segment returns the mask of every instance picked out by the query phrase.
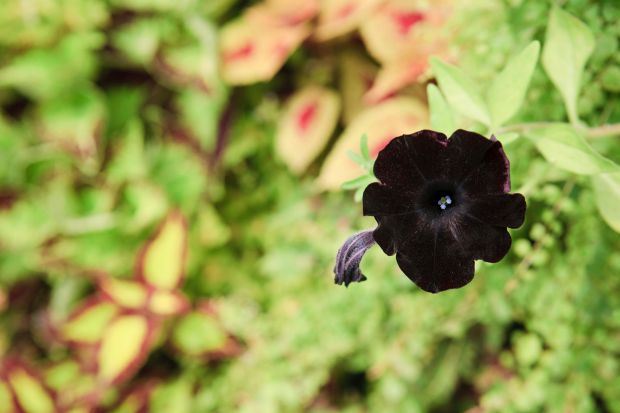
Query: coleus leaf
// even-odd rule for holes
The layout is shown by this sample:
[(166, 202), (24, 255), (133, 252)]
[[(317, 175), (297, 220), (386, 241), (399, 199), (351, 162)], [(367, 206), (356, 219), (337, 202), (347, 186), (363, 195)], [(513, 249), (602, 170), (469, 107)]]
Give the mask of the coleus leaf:
[(310, 33), (308, 25), (282, 26), (271, 26), (246, 18), (240, 18), (225, 25), (220, 32), (220, 59), (222, 76), (226, 82), (232, 85), (244, 85), (269, 80), (276, 74), (290, 55)]
[(143, 284), (132, 280), (126, 280), (108, 277), (105, 277), (100, 279), (98, 283), (99, 289), (103, 296), (119, 306), (128, 309), (141, 309), (146, 307), (149, 294), (147, 287)]
[(119, 316), (111, 322), (105, 331), (96, 356), (97, 364), (97, 377), (105, 383), (110, 384), (115, 384), (129, 377), (141, 366), (148, 356), (151, 345), (155, 338), (156, 326), (152, 320), (140, 314), (127, 314)]
[(215, 351), (225, 346), (229, 339), (228, 335), (213, 315), (208, 314), (201, 312), (194, 311), (184, 316), (176, 323), (171, 337), (173, 346), (183, 353), (189, 356), (203, 356), (212, 351)]
[(392, 63), (397, 61), (428, 44), (435, 43), (437, 38), (448, 37), (448, 32), (444, 25), (453, 12), (453, 0), (442, 0), (430, 2), (415, 2), (408, 0), (387, 0), (374, 10), (363, 22), (360, 27), (360, 33), (368, 51), (374, 58), (383, 63)]
[(317, 86), (309, 86), (294, 94), (287, 104), (278, 126), (276, 138), (276, 150), (278, 154), (293, 172), (302, 173), (321, 151), (328, 141), (337, 123), (340, 105), (338, 95), (331, 90)]
[(60, 328), (60, 333), (61, 339), (70, 343), (79, 344), (95, 344), (102, 338), (105, 328), (109, 323), (118, 313), (118, 307), (113, 303), (96, 298), (88, 300), (78, 308)]
[(320, 6), (319, 22), (314, 34), (315, 39), (322, 41), (328, 40), (351, 32), (358, 28), (359, 24), (369, 16), (374, 11), (381, 0), (331, 0), (327, 1), (321, 1)]
[(315, 17), (318, 12), (319, 8), (318, 0), (267, 0), (250, 7), (247, 11), (247, 18), (266, 25), (293, 26), (307, 22)]
[(182, 283), (187, 252), (187, 224), (185, 219), (178, 210), (168, 215), (152, 239), (148, 241), (141, 252), (137, 262), (136, 272), (138, 279), (147, 284), (156, 288), (170, 290), (178, 287)]
[(55, 413), (58, 411), (55, 396), (51, 390), (46, 387), (41, 378), (30, 366), (18, 359), (6, 359), (0, 362), (0, 371), (3, 381), (6, 383), (4, 388), (0, 387), (0, 392), (8, 390), (13, 396), (13, 410), (22, 413)]
[(46, 367), (44, 379), (46, 384), (57, 394), (57, 403), (61, 412), (76, 413), (82, 412), (86, 413), (90, 412), (98, 399), (98, 384), (94, 375), (78, 362), (72, 359), (65, 359), (65, 360)]
[(37, 122), (40, 136), (47, 141), (53, 143), (83, 162), (82, 166), (89, 170), (96, 166), (97, 158), (98, 144), (103, 128), (105, 109), (103, 98), (98, 92), (83, 87), (78, 90), (71, 91), (62, 97), (48, 101), (41, 105), (37, 114)]
[(416, 55), (409, 58), (405, 58), (387, 64), (381, 68), (371, 88), (364, 94), (364, 100), (367, 104), (372, 105), (380, 102), (392, 96), (401, 89), (408, 85), (417, 81), (426, 73), (429, 67), (427, 55)]
[(339, 71), (340, 71), (339, 82), (339, 88), (342, 96), (343, 118), (345, 124), (349, 124), (355, 117), (359, 113), (370, 106), (363, 98), (366, 93), (372, 86), (375, 78), (378, 72), (378, 67), (367, 58), (360, 54), (352, 53), (345, 53), (340, 60)]
[(13, 401), (13, 397), (9, 386), (0, 379), (0, 411), (10, 413), (12, 413), (16, 411)]
[(188, 310), (190, 308), (190, 304), (187, 298), (182, 293), (173, 291), (161, 290), (152, 290), (150, 293), (147, 306), (147, 311), (156, 316), (171, 316), (181, 314)]
[(360, 113), (346, 129), (339, 138), (337, 143), (326, 159), (316, 183), (320, 189), (329, 190), (339, 189), (343, 183), (357, 177), (364, 172), (361, 167), (348, 157), (348, 152), (357, 150), (360, 137), (367, 133), (371, 159), (375, 159), (379, 152), (392, 138), (428, 127), (428, 112), (425, 106), (417, 100), (411, 98), (397, 97), (389, 100)]

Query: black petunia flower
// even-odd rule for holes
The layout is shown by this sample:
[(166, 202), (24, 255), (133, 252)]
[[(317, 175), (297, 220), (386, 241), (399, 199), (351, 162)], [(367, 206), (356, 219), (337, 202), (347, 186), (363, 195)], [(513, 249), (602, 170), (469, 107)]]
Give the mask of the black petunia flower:
[[(499, 141), (494, 138), (488, 139), (475, 133), (458, 129), (449, 139), (443, 134), (428, 130), (395, 138), (379, 153), (374, 166), (374, 173), (379, 182), (370, 184), (365, 190), (363, 197), (363, 215), (374, 216), (378, 224), (372, 236), (386, 254), (395, 255), (399, 267), (414, 283), (424, 290), (433, 293), (466, 285), (474, 278), (474, 259), (497, 263), (508, 253), (512, 241), (506, 227), (517, 228), (523, 224), (526, 206), (524, 197), (520, 194), (510, 194), (509, 162)], [(356, 273), (349, 268), (348, 273)]]

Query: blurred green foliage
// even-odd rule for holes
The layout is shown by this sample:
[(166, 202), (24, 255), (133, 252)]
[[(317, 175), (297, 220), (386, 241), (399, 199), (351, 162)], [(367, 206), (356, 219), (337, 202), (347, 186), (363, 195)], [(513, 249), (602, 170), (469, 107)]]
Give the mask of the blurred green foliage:
[[(577, 89), (557, 91), (552, 66), (569, 49), (548, 49), (548, 59), (533, 69), (530, 85), (520, 109), (502, 108), (503, 141), (512, 164), (513, 191), (524, 193), (528, 202), (526, 225), (513, 233), (513, 251), (499, 264), (479, 263), (475, 280), (463, 289), (432, 295), (420, 291), (400, 273), (394, 260), (374, 248), (361, 264), (368, 281), (346, 289), (333, 285), (331, 270), (338, 245), (353, 231), (373, 226), (349, 191), (318, 192), (315, 185), (318, 170), (333, 146), (334, 138), (305, 172), (295, 176), (275, 154), (274, 140), (287, 96), (308, 82), (338, 89), (335, 62), (342, 50), (367, 55), (354, 33), (326, 44), (309, 39), (270, 81), (239, 87), (224, 81), (219, 70), (218, 36), (223, 26), (242, 15), (255, 2), (234, 0), (10, 0), (0, 3), (0, 411), (11, 411), (15, 397), (26, 412), (87, 411), (158, 412), (502, 412), (620, 412), (620, 243), (619, 230), (620, 178), (614, 172), (620, 159), (618, 136), (585, 138), (599, 126), (620, 123), (620, 6), (616, 0), (569, 0), (560, 2), (563, 10), (578, 18), (593, 39)], [(57, 330), (93, 293), (96, 277), (129, 278), (143, 244), (174, 207), (187, 219), (189, 251), (181, 293), (194, 304), (192, 312), (163, 319), (153, 344), (132, 376), (94, 393), (93, 356), (57, 339)], [(535, 0), (481, 1), (453, 39), (463, 49), (456, 66), (476, 87), (488, 84), (535, 39), (547, 48), (551, 2)], [(448, 113), (454, 101), (440, 78), (439, 87), (430, 86), (431, 122), (494, 132), (490, 126)], [(568, 122), (568, 156), (558, 155), (558, 133), (524, 131), (513, 126), (535, 122)], [(416, 85), (398, 94), (419, 96)], [(491, 102), (501, 102), (501, 93), (493, 89)], [(600, 169), (586, 171), (590, 161)]]

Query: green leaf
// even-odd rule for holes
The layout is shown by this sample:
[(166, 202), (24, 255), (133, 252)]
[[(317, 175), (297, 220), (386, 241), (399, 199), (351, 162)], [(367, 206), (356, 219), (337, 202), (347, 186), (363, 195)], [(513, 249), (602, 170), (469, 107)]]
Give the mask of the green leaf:
[(478, 121), (486, 125), (490, 125), (490, 118), (489, 111), (486, 104), (474, 82), (458, 68), (442, 61), (436, 58), (432, 58), (431, 63), (432, 69), (437, 79), (442, 92), (451, 106), (465, 117)]
[(596, 152), (576, 130), (571, 125), (558, 123), (549, 127), (538, 129), (528, 133), (527, 137), (534, 142), (537, 148), (548, 161), (559, 168), (578, 174), (587, 175), (591, 175), (609, 172), (620, 172), (620, 166)]
[(430, 120), (433, 131), (434, 130), (440, 131), (448, 136), (456, 129), (451, 108), (448, 104), (438, 88), (433, 84), (429, 84), (427, 88), (428, 102), (430, 110)]
[(540, 49), (540, 44), (537, 40), (527, 46), (521, 53), (511, 58), (503, 69), (494, 79), (487, 93), (487, 101), (491, 116), (493, 126), (497, 127), (502, 125), (519, 111), (523, 103), (526, 93), (529, 84), (537, 62)]
[(368, 145), (368, 136), (369, 135), (365, 134), (361, 136), (360, 145), (360, 152), (364, 160), (369, 161), (367, 160), (371, 160), (371, 158)]
[(226, 343), (228, 339), (227, 334), (215, 319), (210, 315), (199, 312), (193, 312), (180, 319), (176, 324), (172, 335), (172, 339), (175, 346), (185, 354), (191, 356), (200, 356), (210, 351), (214, 351), (223, 347)]
[(595, 38), (588, 26), (570, 14), (554, 6), (551, 12), (546, 34), (546, 40), (542, 55), (542, 62), (545, 69), (554, 84), (559, 90), (564, 100), (571, 123), (578, 123), (577, 106), (577, 99), (580, 88), (581, 78), (585, 64), (594, 49), (595, 43)]
[(371, 175), (363, 175), (357, 178), (346, 182), (342, 185), (342, 189), (345, 190), (355, 189), (360, 187), (364, 187), (370, 183), (371, 183), (377, 180)]
[(614, 174), (603, 174), (592, 177), (592, 182), (597, 206), (601, 215), (607, 224), (616, 231), (620, 233), (620, 208), (617, 207), (620, 205), (620, 173), (616, 173)]

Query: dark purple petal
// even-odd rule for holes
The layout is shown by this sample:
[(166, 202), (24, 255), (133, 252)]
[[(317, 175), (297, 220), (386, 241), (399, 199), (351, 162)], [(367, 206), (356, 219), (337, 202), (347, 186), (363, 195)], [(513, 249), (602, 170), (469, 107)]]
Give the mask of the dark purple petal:
[(365, 188), (363, 196), (363, 215), (368, 216), (403, 215), (404, 214), (412, 213), (415, 207), (415, 200), (413, 194), (384, 185), (380, 183), (371, 183)]
[(464, 254), (472, 257), (478, 259), (493, 263), (498, 262), (507, 254), (511, 246), (512, 240), (506, 228), (489, 225), (471, 216), (464, 216), (459, 219), (457, 228), (453, 230), (455, 233), (455, 238)]
[(359, 267), (362, 259), (367, 250), (375, 244), (372, 230), (368, 230), (356, 234), (348, 238), (338, 251), (336, 258), (336, 263), (334, 269), (335, 278), (334, 280), (336, 284), (348, 286), (351, 282), (361, 282), (366, 280)]
[(435, 293), (454, 288), (459, 288), (469, 283), (474, 278), (474, 263), (473, 258), (464, 254), (450, 232), (438, 227), (425, 229), (426, 235), (411, 238), (396, 254), (397, 262), (402, 271), (419, 287), (428, 292)]
[(493, 145), (493, 141), (479, 134), (459, 129), (452, 134), (449, 140), (448, 149), (446, 155), (449, 159), (450, 178), (460, 181), (479, 167), (489, 148)]
[(389, 217), (377, 217), (378, 226), (373, 232), (373, 237), (377, 243), (386, 255), (390, 256), (394, 254), (396, 250), (396, 247), (394, 241), (394, 236), (387, 221), (389, 220)]
[(423, 183), (443, 173), (445, 168), (442, 162), (444, 158), (443, 153), (448, 143), (447, 137), (440, 133), (427, 130), (423, 130), (412, 134), (401, 136), (393, 139), (379, 154), (374, 165), (374, 174), (382, 183), (397, 189), (405, 189), (409, 191), (414, 191), (423, 185)]
[(490, 194), (481, 196), (473, 199), (469, 202), (467, 215), (474, 217), (479, 220), (493, 226), (516, 228), (520, 227), (523, 223), (525, 218), (526, 202), (522, 194)]

